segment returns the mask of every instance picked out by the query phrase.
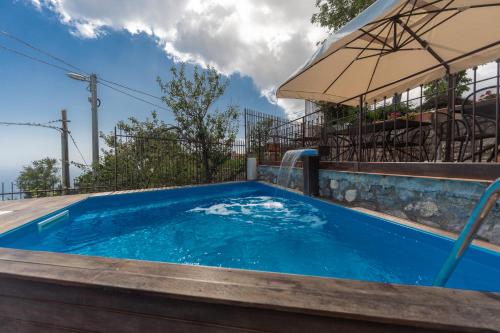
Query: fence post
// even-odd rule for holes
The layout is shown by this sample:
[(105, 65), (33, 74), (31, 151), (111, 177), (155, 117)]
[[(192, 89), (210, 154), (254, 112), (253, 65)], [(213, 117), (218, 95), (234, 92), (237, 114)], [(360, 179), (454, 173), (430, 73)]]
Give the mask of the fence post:
[(117, 167), (118, 163), (117, 161), (118, 157), (117, 152), (117, 130), (115, 125), (114, 130), (114, 155), (115, 153), (114, 160), (114, 190), (117, 191)]
[(444, 162), (451, 162), (452, 150), (451, 152), (452, 146), (452, 131), (454, 130), (452, 121), (452, 103), (455, 101), (452, 101), (453, 95), (452, 91), (453, 87), (452, 77), (448, 69), (447, 74), (447, 88), (448, 106), (447, 111), (446, 136), (445, 151), (445, 155)]
[(4, 198), (5, 193), (4, 190), (4, 183), (3, 181), (1, 185), (2, 189), (2, 201), (6, 200)]
[(359, 105), (358, 126), (358, 158), (357, 171), (359, 171), (360, 167), (359, 162), (362, 162), (363, 159), (362, 154), (362, 131), (363, 111), (363, 97), (362, 94), (359, 98)]
[(497, 71), (496, 72), (496, 101), (495, 106), (496, 104), (495, 111), (495, 140), (494, 161), (495, 163), (500, 162), (498, 154), (500, 141), (499, 133), (500, 111), (500, 59), (497, 59), (496, 62)]
[(306, 128), (306, 119), (307, 115), (304, 115), (303, 119), (302, 117), (302, 147), (305, 148), (305, 144)]
[(244, 112), (244, 129), (245, 147), (245, 155), (248, 150), (247, 146), (248, 142), (247, 133), (247, 110), (245, 107)]

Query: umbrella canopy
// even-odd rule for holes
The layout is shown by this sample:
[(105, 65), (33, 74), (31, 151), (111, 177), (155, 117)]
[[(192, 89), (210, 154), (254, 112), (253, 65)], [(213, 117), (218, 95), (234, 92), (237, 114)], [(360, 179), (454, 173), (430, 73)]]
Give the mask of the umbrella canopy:
[(354, 105), (358, 103), (357, 97), (364, 96), (366, 102), (392, 95), (442, 77), (448, 73), (453, 73), (500, 58), (500, 0), (378, 0), (353, 20), (328, 38), (307, 63), (292, 75), (277, 91), (277, 98), (294, 98)]

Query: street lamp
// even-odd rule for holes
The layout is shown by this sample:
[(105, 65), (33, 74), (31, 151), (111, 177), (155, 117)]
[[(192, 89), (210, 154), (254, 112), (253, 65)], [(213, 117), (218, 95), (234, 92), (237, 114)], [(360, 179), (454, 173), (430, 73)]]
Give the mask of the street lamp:
[(70, 72), (66, 74), (69, 78), (80, 81), (89, 81), (89, 79), (88, 77), (78, 73), (76, 73)]
[(86, 76), (78, 73), (73, 73), (72, 72), (65, 74), (70, 78), (79, 81), (89, 82), (89, 89), (91, 93), (89, 100), (91, 104), (92, 122), (92, 164), (94, 168), (99, 164), (99, 147), (98, 124), (98, 118), (97, 111), (98, 107), (97, 88), (97, 78), (96, 74), (91, 74), (90, 76)]

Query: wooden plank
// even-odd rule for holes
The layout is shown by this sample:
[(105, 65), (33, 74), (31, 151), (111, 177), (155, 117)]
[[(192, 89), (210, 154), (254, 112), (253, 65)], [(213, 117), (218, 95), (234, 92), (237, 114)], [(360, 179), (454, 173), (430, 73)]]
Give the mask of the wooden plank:
[(0, 202), (0, 210), (4, 210), (13, 211), (11, 213), (0, 215), (0, 234), (15, 228), (65, 207), (85, 199), (89, 195), (70, 195), (66, 196), (50, 197), (43, 198), (29, 199), (6, 201)]
[[(30, 253), (18, 250), (0, 249), (0, 279), (13, 278), (32, 281), (47, 281), (64, 285), (120, 289), (132, 293), (161, 295), (172, 299), (213, 304), (325, 317), (342, 320), (424, 328), (466, 330), (483, 329), (500, 330), (500, 294), (446, 289), (373, 283), (359, 281), (318, 278), (270, 273), (135, 261), (119, 260), (48, 253)], [(102, 266), (95, 268), (96, 261)]]
[(5, 333), (33, 332), (40, 333), (72, 333), (79, 332), (83, 333), (96, 332), (98, 331), (86, 331), (79, 329), (71, 329), (59, 327), (49, 324), (38, 323), (34, 322), (16, 319), (10, 318), (0, 315), (0, 332)]
[[(383, 323), (365, 322), (347, 319), (308, 315), (247, 307), (243, 307), (179, 300), (163, 295), (147, 295), (128, 291), (124, 292), (113, 289), (100, 289), (59, 285), (46, 283), (34, 283), (30, 281), (4, 280), (5, 288), (0, 289), (0, 295), (7, 290), (9, 294), (17, 293), (17, 297), (0, 297), (0, 309), (4, 315), (26, 318), (34, 322), (61, 327), (112, 332), (136, 332), (140, 331), (155, 332), (208, 332), (280, 332), (287, 333), (336, 331), (341, 332), (368, 332), (372, 333), (411, 332), (422, 332), (421, 328)], [(442, 330), (427, 328), (424, 332), (442, 332)]]

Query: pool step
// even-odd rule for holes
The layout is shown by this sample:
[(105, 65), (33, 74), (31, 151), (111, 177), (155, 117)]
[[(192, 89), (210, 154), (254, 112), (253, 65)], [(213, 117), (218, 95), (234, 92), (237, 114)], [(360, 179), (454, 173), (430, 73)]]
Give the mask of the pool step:
[(54, 223), (63, 221), (64, 220), (69, 217), (69, 212), (70, 211), (66, 210), (62, 212), (61, 212), (42, 221), (37, 223), (38, 229), (39, 233), (40, 232), (48, 228), (54, 224)]

